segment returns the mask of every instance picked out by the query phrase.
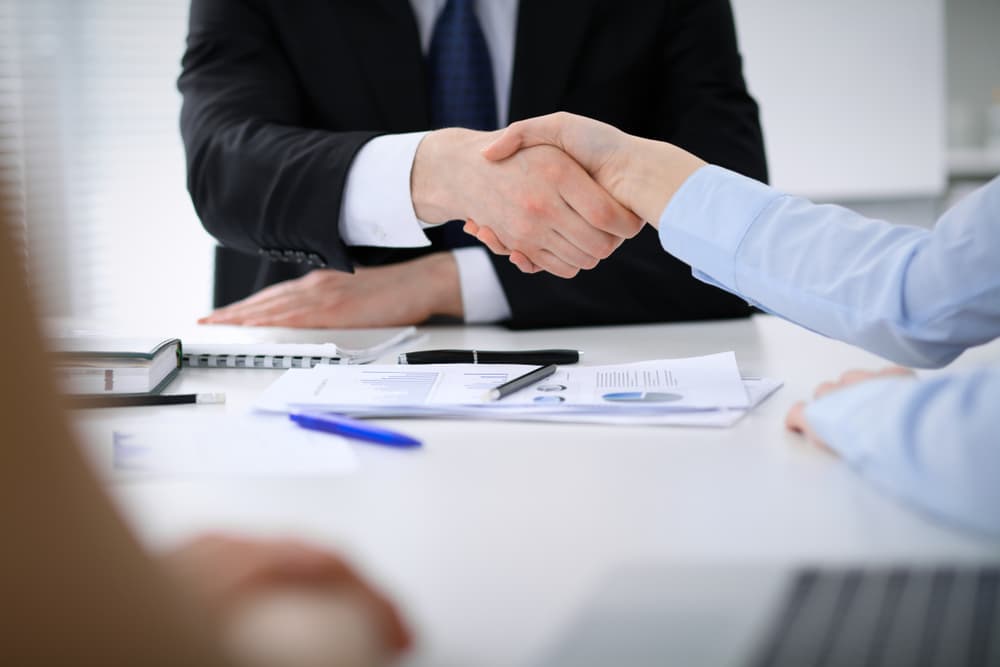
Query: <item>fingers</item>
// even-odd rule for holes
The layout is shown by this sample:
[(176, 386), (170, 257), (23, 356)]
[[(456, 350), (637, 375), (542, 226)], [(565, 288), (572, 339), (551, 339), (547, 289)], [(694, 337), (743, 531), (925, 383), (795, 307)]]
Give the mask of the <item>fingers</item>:
[(562, 278), (570, 279), (576, 276), (579, 272), (579, 267), (567, 263), (549, 251), (547, 250), (539, 250), (535, 254), (531, 261), (540, 269)]
[(474, 236), (493, 253), (497, 255), (510, 255), (510, 262), (524, 273), (537, 273), (543, 269), (529, 259), (520, 250), (511, 250), (501, 242), (489, 227), (481, 227), (469, 219), (465, 225), (465, 232)]
[[(468, 231), (477, 230), (474, 236), (496, 255), (509, 255), (511, 263), (518, 267), (522, 272), (531, 274), (546, 270), (532, 261), (522, 252), (508, 249), (496, 236), (494, 232), (488, 227), (481, 227), (473, 225), (468, 226)], [(554, 270), (550, 271), (561, 277), (569, 278), (574, 277), (576, 272), (573, 267), (569, 267), (566, 275), (559, 274)], [(592, 260), (592, 265), (585, 268), (593, 268), (597, 260)], [(549, 261), (556, 263), (559, 259), (552, 257)], [(567, 269), (568, 264), (562, 263), (562, 269)]]
[(217, 310), (198, 322), (205, 324), (220, 324), (250, 326), (331, 327), (340, 325), (339, 319), (326, 308), (344, 286), (356, 284), (355, 276), (328, 269), (312, 271), (300, 278), (276, 284), (238, 302)]
[(842, 388), (842, 383), (831, 381), (820, 383), (814, 391), (813, 398), (816, 399), (821, 398)]
[(258, 315), (282, 309), (285, 301), (295, 298), (299, 281), (292, 280), (276, 284), (266, 288), (246, 298), (214, 311), (209, 315), (198, 320), (198, 324), (245, 324), (248, 319), (252, 319)]
[(800, 401), (793, 405), (786, 416), (785, 423), (786, 428), (791, 431), (802, 435), (808, 440), (819, 447), (835, 455), (838, 454), (828, 446), (814, 431), (808, 421), (806, 415), (807, 403)]
[(795, 403), (786, 415), (785, 424), (786, 428), (791, 431), (797, 433), (804, 433), (807, 428), (807, 423), (805, 417), (805, 411), (806, 403), (802, 401)]
[(524, 254), (519, 251), (512, 251), (502, 244), (490, 228), (483, 226), (481, 227), (470, 220), (466, 222), (465, 231), (474, 236), (496, 255), (509, 255), (511, 263), (518, 267), (522, 272), (531, 274), (540, 272), (542, 269), (529, 260)]
[(473, 236), (487, 247), (493, 253), (499, 255), (507, 255), (511, 254), (511, 250), (504, 245), (497, 237), (495, 233), (489, 227), (477, 225), (474, 221), (468, 220), (463, 229), (465, 232)]
[(522, 272), (531, 274), (540, 272), (542, 269), (529, 260), (524, 254), (517, 251), (512, 251), (509, 258), (510, 262), (519, 268)]
[(478, 235), (480, 228), (478, 224), (472, 219), (467, 219), (464, 224), (463, 229), (464, 232), (474, 237)]
[[(526, 179), (526, 189), (516, 191), (510, 206), (488, 225), (507, 252), (517, 250), (536, 266), (564, 278), (572, 277), (581, 269), (590, 269), (613, 252), (622, 242), (622, 238), (599, 228), (606, 227), (632, 236), (642, 224), (606, 192), (575, 162), (559, 150), (549, 147), (526, 150), (518, 165), (518, 179)], [(488, 247), (505, 254), (487, 235)]]
[(619, 246), (623, 240), (637, 235), (644, 225), (644, 221), (613, 198), (608, 192), (588, 176), (581, 180), (578, 175), (560, 191), (565, 201), (579, 214), (582, 219), (596, 230), (604, 232), (604, 236), (591, 235), (591, 241), (595, 246), (604, 242), (614, 244), (601, 259), (605, 258)]
[(814, 398), (820, 398), (834, 392), (859, 383), (878, 378), (907, 377), (914, 377), (913, 371), (904, 367), (892, 366), (877, 371), (863, 370), (850, 370), (843, 373), (838, 380), (823, 383), (817, 387), (814, 394)]
[[(299, 308), (294, 296), (281, 297), (256, 303), (244, 303), (240, 307), (221, 312), (215, 313), (205, 322), (211, 324), (225, 324), (251, 326), (279, 326), (274, 322), (283, 321), (288, 321), (288, 315), (293, 312), (298, 314)], [(298, 326), (305, 326), (301, 322)]]
[[(556, 146), (534, 146), (542, 140), (557, 139), (564, 114), (532, 120), (527, 124), (514, 123), (511, 128), (509, 148), (518, 147), (517, 158), (482, 169), (477, 168), (469, 172), (474, 188), (483, 188), (483, 196), (466, 198), (466, 232), (475, 235), (494, 253), (504, 255), (520, 252), (515, 264), (526, 270), (542, 269), (564, 278), (572, 277), (579, 271), (593, 268), (620, 246), (624, 239), (635, 236), (644, 224), (642, 220), (618, 202), (576, 161)], [(517, 134), (523, 129), (532, 130), (525, 135)]]
[(912, 369), (900, 366), (889, 366), (878, 371), (877, 374), (880, 376), (892, 377), (896, 376), (901, 377), (915, 377), (915, 373)]

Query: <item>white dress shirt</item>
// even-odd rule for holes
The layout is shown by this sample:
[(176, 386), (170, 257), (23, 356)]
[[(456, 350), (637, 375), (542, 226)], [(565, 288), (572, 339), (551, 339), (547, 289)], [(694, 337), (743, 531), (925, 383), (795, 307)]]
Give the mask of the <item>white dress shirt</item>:
[[(844, 340), (898, 362), (920, 366), (944, 366), (966, 349), (1000, 337), (1000, 177), (947, 211), (932, 230), (867, 219), (842, 207), (814, 205), (718, 167), (703, 167), (685, 183), (660, 217), (660, 238), (664, 249), (694, 267), (696, 277), (746, 298), (759, 307), (825, 335)], [(935, 515), (1000, 536), (1000, 366), (988, 367), (919, 380), (895, 377), (864, 382), (830, 394), (810, 404), (805, 414), (814, 431), (850, 465), (883, 489)]]
[[(423, 230), (427, 225), (418, 219), (413, 207), (410, 186), (411, 170), (416, 151), (426, 132), (380, 136), (367, 143), (357, 154), (348, 173), (339, 224), (340, 237), (348, 246), (417, 247), (430, 245)], [(497, 322), (511, 317), (510, 307), (486, 249), (478, 246), (452, 250), (457, 263), (466, 323)], [(501, 127), (506, 124), (512, 73), (518, 4), (518, 0), (476, 0), (476, 11), (490, 52), (493, 69), (498, 120)], [(411, 0), (419, 31), (423, 53), (428, 51), (436, 19), (448, 0)]]

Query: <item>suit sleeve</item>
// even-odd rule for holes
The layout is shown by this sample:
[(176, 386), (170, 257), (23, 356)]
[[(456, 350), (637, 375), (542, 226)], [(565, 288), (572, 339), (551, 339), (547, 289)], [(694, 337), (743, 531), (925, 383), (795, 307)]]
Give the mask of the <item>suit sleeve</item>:
[(766, 183), (768, 174), (757, 104), (748, 92), (742, 72), (742, 60), (738, 47), (734, 20), (729, 0), (685, 0), (676, 2), (676, 19), (666, 28), (664, 66), (666, 84), (658, 100), (658, 116), (665, 120), (662, 128), (664, 136), (652, 137), (673, 143), (711, 163)]
[[(669, 3), (662, 20), (654, 78), (638, 79), (634, 85), (652, 87), (653, 108), (640, 110), (648, 122), (623, 129), (652, 138), (676, 143), (706, 160), (759, 180), (767, 180), (767, 169), (757, 105), (746, 89), (729, 0), (679, 0)], [(664, 253), (654, 230), (648, 225), (638, 236), (625, 242), (611, 257), (569, 281), (546, 274), (524, 275), (502, 257), (493, 257), (494, 265), (511, 304), (511, 328), (653, 322), (743, 317), (752, 311), (744, 300), (694, 279), (688, 266)]]
[(338, 221), (346, 178), (355, 153), (376, 134), (368, 132), (331, 132), (308, 128), (303, 109), (303, 95), (264, 7), (253, 0), (192, 0), (188, 41), (178, 86), (183, 96), (181, 130), (186, 150), (189, 192), (205, 229), (223, 244), (244, 252), (351, 271), (352, 263), (338, 233)]

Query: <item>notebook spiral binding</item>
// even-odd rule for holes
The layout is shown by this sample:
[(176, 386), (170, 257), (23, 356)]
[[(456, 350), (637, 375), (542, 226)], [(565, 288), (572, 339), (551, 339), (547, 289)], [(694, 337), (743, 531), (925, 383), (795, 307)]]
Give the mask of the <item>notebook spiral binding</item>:
[(224, 354), (183, 354), (183, 366), (197, 368), (226, 368), (271, 369), (310, 368), (320, 364), (341, 364), (344, 360), (340, 357), (312, 356)]

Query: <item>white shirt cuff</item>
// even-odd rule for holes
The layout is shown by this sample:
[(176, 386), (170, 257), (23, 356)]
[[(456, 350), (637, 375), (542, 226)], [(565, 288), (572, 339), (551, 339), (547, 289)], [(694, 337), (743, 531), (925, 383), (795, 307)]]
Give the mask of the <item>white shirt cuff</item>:
[(416, 150), (428, 132), (416, 132), (376, 137), (363, 146), (354, 159), (348, 173), (339, 224), (340, 239), (349, 246), (403, 247), (420, 247), (429, 245), (429, 241), (423, 231), (424, 227), (417, 218), (413, 207), (411, 193), (411, 172)]
[(509, 319), (511, 315), (510, 307), (498, 277), (486, 250), (480, 247), (464, 247), (452, 251), (457, 265), (463, 304), (465, 322), (470, 324), (485, 323), (493, 323)]

